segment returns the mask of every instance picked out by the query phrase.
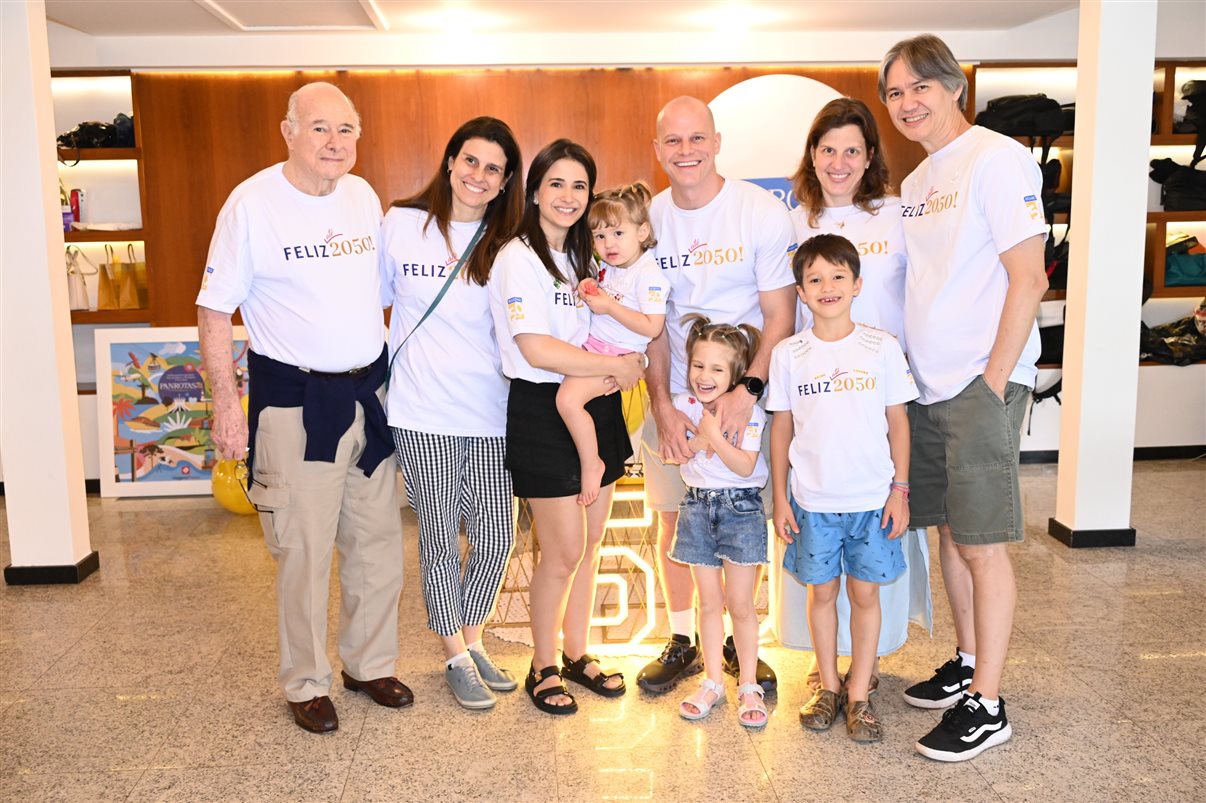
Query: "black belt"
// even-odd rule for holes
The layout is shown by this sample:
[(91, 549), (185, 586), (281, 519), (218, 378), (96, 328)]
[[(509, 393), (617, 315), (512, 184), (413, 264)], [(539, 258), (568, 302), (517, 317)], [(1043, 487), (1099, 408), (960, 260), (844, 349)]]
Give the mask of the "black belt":
[(297, 369), (313, 376), (328, 378), (336, 378), (355, 377), (364, 374), (369, 371), (372, 365), (356, 368), (343, 372), (326, 372), (303, 368)]

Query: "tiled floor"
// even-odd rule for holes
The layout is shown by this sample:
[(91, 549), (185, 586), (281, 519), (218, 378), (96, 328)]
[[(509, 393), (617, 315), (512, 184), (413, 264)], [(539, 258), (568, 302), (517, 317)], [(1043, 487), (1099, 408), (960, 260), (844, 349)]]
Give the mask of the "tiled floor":
[[(905, 649), (883, 662), (884, 687), (878, 698), (888, 737), (878, 746), (855, 746), (840, 729), (821, 735), (804, 732), (797, 722), (806, 654), (770, 647), (764, 653), (784, 681), (766, 731), (748, 734), (737, 725), (732, 702), (698, 725), (676, 717), (677, 694), (654, 698), (632, 692), (616, 702), (581, 694), (583, 711), (566, 719), (541, 715), (516, 691), (489, 713), (469, 713), (456, 706), (442, 684), (437, 643), (426, 631), (417, 580), (413, 519), (406, 513), (408, 578), (403, 602), (400, 673), (419, 699), (412, 710), (386, 710), (340, 688), (333, 690), (342, 728), (322, 737), (295, 728), (275, 687), (275, 614), (272, 566), (253, 519), (229, 515), (208, 499), (148, 501), (89, 499), (94, 546), (101, 554), (101, 571), (77, 587), (0, 587), (0, 799), (17, 801), (522, 800), (891, 800), (1182, 801), (1206, 799), (1206, 553), (1206, 462), (1136, 463), (1133, 520), (1140, 542), (1136, 549), (1070, 550), (1044, 535), (1054, 504), (1054, 466), (1024, 467), (1028, 538), (1013, 551), (1021, 599), (1004, 690), (1015, 738), (971, 762), (947, 766), (918, 757), (911, 745), (938, 717), (903, 704), (900, 690), (945, 660), (952, 648), (952, 632), (939, 577), (935, 576), (936, 639), (916, 630)], [(526, 648), (491, 638), (490, 650), (518, 674), (525, 668)], [(646, 659), (616, 660), (631, 680)], [(6, 533), (0, 540), (0, 563), (9, 562)]]

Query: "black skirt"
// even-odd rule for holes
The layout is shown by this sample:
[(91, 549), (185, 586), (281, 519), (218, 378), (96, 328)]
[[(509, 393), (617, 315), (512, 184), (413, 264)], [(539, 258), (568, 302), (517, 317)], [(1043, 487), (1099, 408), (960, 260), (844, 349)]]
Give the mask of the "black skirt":
[[(557, 383), (536, 383), (514, 378), (510, 384), (507, 412), (505, 465), (511, 474), (515, 496), (523, 498), (551, 498), (577, 495), (581, 491), (580, 463), (574, 443), (556, 407)], [(620, 393), (594, 398), (584, 406), (594, 421), (600, 456), (606, 467), (601, 484), (604, 488), (623, 476), (625, 461), (633, 454), (622, 412)]]

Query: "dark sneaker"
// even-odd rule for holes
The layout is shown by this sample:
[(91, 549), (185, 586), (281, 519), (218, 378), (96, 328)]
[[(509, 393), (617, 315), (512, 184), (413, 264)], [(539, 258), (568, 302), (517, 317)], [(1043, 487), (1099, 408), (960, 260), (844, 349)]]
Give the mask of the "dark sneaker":
[(999, 713), (993, 717), (980, 702), (981, 694), (974, 695), (964, 695), (956, 706), (946, 711), (938, 725), (916, 743), (915, 749), (924, 756), (938, 761), (957, 762), (972, 759), (991, 747), (1001, 744), (1010, 739), (1013, 732), (1006, 718), (1004, 698), (999, 700)]
[(648, 692), (661, 693), (671, 689), (684, 678), (697, 674), (703, 670), (702, 655), (697, 646), (686, 636), (674, 634), (667, 643), (660, 657), (643, 667), (637, 678), (637, 685)]
[[(756, 668), (756, 681), (763, 689), (765, 693), (770, 693), (775, 691), (777, 687), (777, 676), (773, 669), (759, 657)], [(723, 647), (723, 666), (724, 672), (735, 678), (739, 678), (740, 672), (738, 659), (732, 636), (728, 636)]]
[(959, 701), (971, 683), (974, 670), (963, 665), (957, 651), (955, 657), (936, 669), (934, 674), (930, 679), (911, 686), (904, 691), (904, 698), (907, 703), (915, 707), (927, 709), (940, 709), (949, 707)]

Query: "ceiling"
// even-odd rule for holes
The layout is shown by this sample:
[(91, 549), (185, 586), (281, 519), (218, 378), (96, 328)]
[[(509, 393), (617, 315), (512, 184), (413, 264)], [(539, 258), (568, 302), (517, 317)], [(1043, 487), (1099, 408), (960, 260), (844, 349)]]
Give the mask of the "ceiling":
[(240, 32), (253, 33), (327, 31), (404, 34), (463, 32), (529, 33), (578, 31), (607, 32), (675, 32), (758, 31), (777, 32), (933, 30), (1007, 30), (1077, 6), (1077, 0), (857, 0), (805, 2), (782, 0), (746, 0), (742, 2), (685, 2), (681, 0), (536, 0), (476, 0), (457, 2), (434, 0), (312, 0), (45, 0), (46, 16), (51, 21), (93, 36), (228, 35)]

